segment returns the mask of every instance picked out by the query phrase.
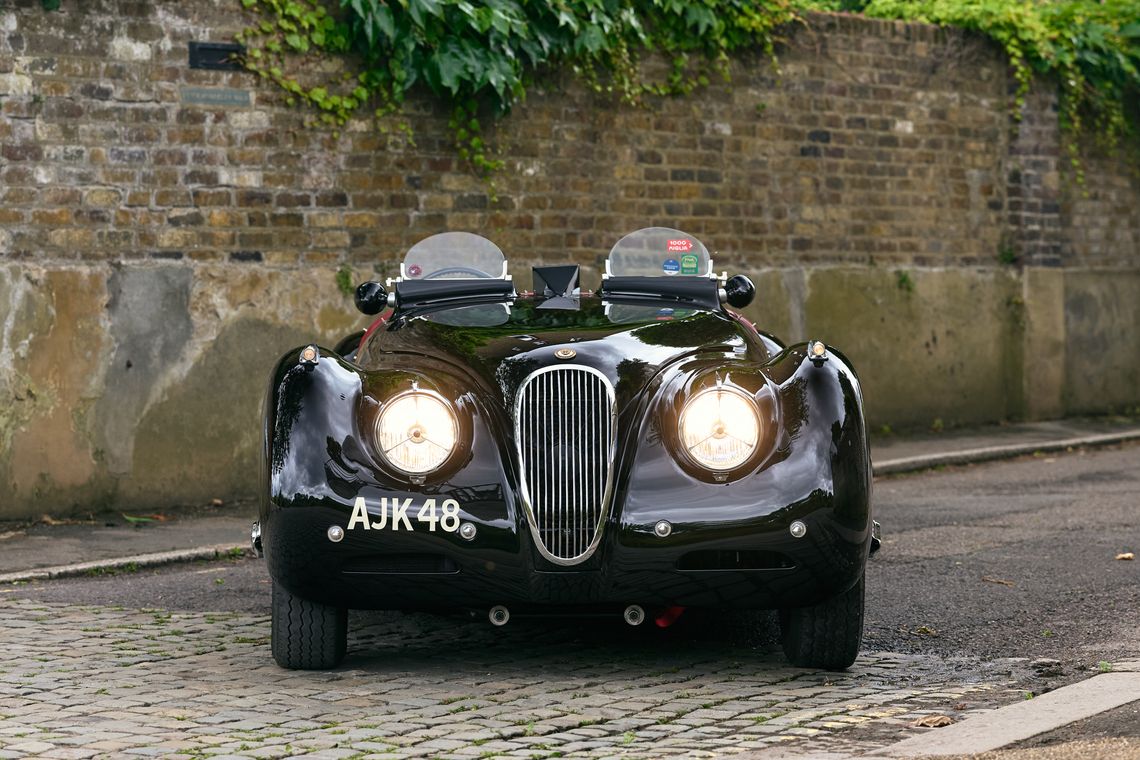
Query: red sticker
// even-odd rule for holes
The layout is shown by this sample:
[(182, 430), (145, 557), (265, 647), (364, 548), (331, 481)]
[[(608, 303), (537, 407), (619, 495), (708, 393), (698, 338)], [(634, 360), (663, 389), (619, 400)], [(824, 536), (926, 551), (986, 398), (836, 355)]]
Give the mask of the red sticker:
[(668, 240), (668, 252), (685, 252), (690, 251), (694, 247), (692, 241), (686, 239)]
[(410, 277), (418, 277), (422, 272), (421, 266), (413, 264), (408, 269), (408, 273)]

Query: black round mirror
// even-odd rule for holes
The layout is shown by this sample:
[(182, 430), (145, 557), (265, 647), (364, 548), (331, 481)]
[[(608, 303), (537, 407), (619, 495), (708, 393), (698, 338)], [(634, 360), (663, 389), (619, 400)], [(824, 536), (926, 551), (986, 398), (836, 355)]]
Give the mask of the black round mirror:
[(742, 308), (746, 307), (753, 301), (755, 294), (755, 288), (750, 278), (744, 275), (736, 275), (726, 281), (725, 290), (726, 300), (729, 305), (738, 308)]
[(387, 306), (388, 296), (386, 289), (382, 284), (374, 281), (367, 281), (357, 286), (354, 299), (356, 307), (363, 313), (367, 315), (375, 315), (379, 313)]

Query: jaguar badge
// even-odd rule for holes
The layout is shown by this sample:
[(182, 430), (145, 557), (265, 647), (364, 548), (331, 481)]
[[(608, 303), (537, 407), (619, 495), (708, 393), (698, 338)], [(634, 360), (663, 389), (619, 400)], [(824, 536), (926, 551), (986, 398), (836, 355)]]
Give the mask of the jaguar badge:
[(573, 359), (576, 355), (576, 351), (570, 348), (561, 348), (554, 353), (555, 357), (562, 360), (566, 360)]

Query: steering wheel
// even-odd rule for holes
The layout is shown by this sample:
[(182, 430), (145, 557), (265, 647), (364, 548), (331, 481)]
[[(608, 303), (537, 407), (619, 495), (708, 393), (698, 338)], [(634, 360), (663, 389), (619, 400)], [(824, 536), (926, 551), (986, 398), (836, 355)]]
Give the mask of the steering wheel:
[(493, 275), (479, 269), (473, 267), (459, 266), (452, 266), (440, 269), (433, 272), (423, 278), (425, 280), (433, 279), (452, 274), (466, 274), (481, 278), (493, 278)]

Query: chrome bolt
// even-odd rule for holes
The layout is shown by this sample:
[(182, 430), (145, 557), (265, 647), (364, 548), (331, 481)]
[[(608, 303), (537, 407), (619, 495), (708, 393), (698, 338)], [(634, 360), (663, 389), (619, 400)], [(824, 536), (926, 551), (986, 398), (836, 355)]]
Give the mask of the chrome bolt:
[(508, 608), (502, 605), (497, 605), (489, 610), (488, 616), (491, 623), (495, 626), (503, 626), (510, 620), (510, 614)]
[(477, 533), (477, 528), (473, 523), (465, 522), (459, 527), (459, 535), (465, 540), (470, 541), (474, 539)]
[(639, 605), (629, 605), (625, 610), (623, 615), (625, 622), (631, 626), (639, 626), (645, 619), (645, 613), (643, 608)]
[(329, 540), (334, 543), (338, 543), (342, 541), (345, 535), (344, 528), (338, 525), (333, 525), (328, 528), (327, 535)]
[(806, 535), (807, 527), (805, 523), (799, 520), (797, 520), (792, 522), (789, 528), (790, 534), (795, 538), (802, 538)]
[(663, 538), (668, 537), (672, 531), (672, 526), (668, 521), (662, 520), (655, 524), (654, 528), (654, 532), (658, 537)]

